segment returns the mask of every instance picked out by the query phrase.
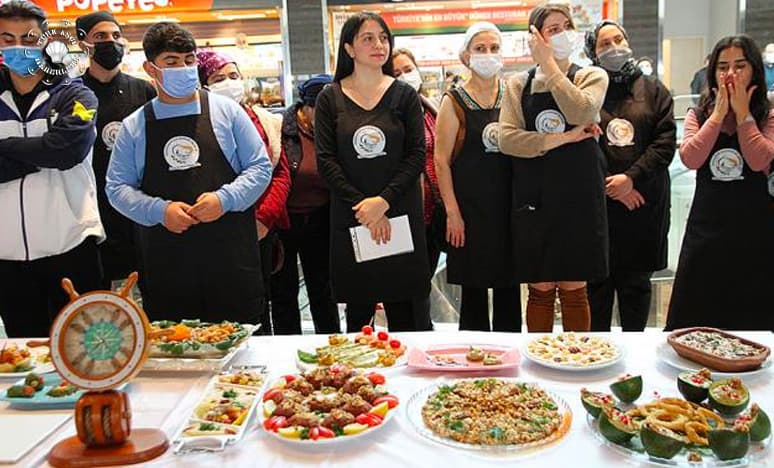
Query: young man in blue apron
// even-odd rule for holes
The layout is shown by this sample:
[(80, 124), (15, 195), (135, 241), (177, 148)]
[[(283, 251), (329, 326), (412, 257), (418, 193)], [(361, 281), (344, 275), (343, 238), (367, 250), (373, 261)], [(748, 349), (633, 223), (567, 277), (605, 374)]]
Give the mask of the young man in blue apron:
[(143, 39), (143, 48), (147, 59), (143, 69), (155, 80), (159, 96), (125, 119), (115, 141), (107, 175), (106, 191), (111, 205), (137, 224), (141, 268), (145, 281), (142, 291), (145, 309), (153, 320), (196, 318), (208, 321), (232, 320), (249, 323), (257, 322), (264, 299), (257, 236), (253, 216), (253, 206), (270, 181), (272, 167), (259, 134), (243, 109), (232, 99), (198, 90), (195, 41), (190, 32), (173, 23), (158, 23), (148, 28)]
[(105, 193), (105, 179), (110, 155), (116, 135), (123, 119), (157, 95), (153, 87), (147, 80), (121, 73), (121, 65), (126, 48), (120, 25), (112, 14), (106, 11), (96, 11), (80, 17), (76, 21), (76, 30), (82, 49), (89, 52), (89, 67), (82, 77), (85, 85), (95, 93), (99, 103), (99, 111), (96, 116), (97, 140), (94, 145), (92, 164), (95, 173), (100, 216), (108, 238), (99, 247), (103, 271), (103, 288), (110, 289), (112, 281), (123, 279), (138, 268), (133, 223), (110, 206)]

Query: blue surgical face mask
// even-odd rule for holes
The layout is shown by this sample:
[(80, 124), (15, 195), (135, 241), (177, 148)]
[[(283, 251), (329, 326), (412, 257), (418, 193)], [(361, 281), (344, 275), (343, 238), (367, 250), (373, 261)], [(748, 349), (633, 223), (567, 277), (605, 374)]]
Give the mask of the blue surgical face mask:
[(166, 94), (174, 98), (183, 98), (191, 96), (197, 89), (199, 84), (198, 69), (196, 65), (190, 66), (161, 68), (152, 63), (150, 64), (162, 72), (162, 79), (159, 85)]
[(20, 46), (10, 46), (2, 49), (4, 64), (13, 72), (18, 75), (27, 76), (35, 74), (40, 68), (39, 64), (42, 60), (42, 49), (38, 47)]

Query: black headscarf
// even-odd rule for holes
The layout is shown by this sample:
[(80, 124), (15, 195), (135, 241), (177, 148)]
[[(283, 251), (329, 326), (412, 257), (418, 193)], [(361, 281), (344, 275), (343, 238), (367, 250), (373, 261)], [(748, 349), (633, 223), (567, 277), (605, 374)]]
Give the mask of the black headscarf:
[[(596, 47), (599, 31), (604, 27), (610, 25), (614, 26), (620, 30), (624, 37), (628, 41), (628, 35), (625, 29), (615, 21), (606, 19), (597, 24), (593, 30), (586, 33), (585, 42), (585, 52), (588, 58), (596, 65), (600, 65), (599, 59), (596, 53)], [(611, 85), (622, 85), (628, 88), (642, 73), (633, 58), (630, 58), (619, 71), (613, 72), (606, 70), (609, 76)]]

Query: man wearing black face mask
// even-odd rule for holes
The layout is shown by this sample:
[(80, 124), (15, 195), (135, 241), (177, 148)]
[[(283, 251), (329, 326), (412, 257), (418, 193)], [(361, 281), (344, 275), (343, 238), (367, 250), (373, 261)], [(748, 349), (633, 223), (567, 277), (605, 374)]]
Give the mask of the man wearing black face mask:
[(618, 298), (621, 325), (624, 331), (641, 331), (646, 326), (651, 302), (651, 277), (653, 272), (666, 267), (667, 253), (667, 235), (669, 227), (670, 183), (668, 168), (674, 156), (676, 143), (676, 131), (673, 113), (673, 102), (669, 91), (656, 77), (644, 75), (634, 61), (626, 33), (622, 27), (613, 21), (605, 20), (586, 36), (586, 54), (594, 63), (608, 72), (609, 84), (603, 106), (600, 112), (602, 133), (599, 142), (607, 161), (608, 173), (606, 184), (610, 253), (610, 272), (608, 278), (588, 285), (592, 331), (610, 330), (614, 295)]
[(92, 162), (96, 178), (99, 209), (108, 239), (99, 246), (104, 272), (104, 288), (110, 288), (111, 281), (126, 278), (131, 271), (137, 269), (133, 230), (133, 223), (113, 209), (108, 202), (105, 192), (106, 173), (114, 140), (123, 119), (135, 110), (156, 96), (155, 89), (147, 81), (129, 76), (121, 72), (120, 67), (125, 51), (120, 25), (110, 12), (99, 11), (77, 18), (76, 29), (83, 50), (88, 50), (90, 57), (90, 66), (83, 76), (84, 84), (94, 92), (99, 102), (99, 110), (97, 114), (97, 139), (94, 146)]

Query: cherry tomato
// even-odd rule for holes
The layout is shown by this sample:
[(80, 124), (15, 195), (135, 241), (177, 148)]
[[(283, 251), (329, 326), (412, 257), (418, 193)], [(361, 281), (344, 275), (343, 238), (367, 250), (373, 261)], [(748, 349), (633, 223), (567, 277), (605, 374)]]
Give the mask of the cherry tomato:
[(320, 426), (316, 429), (318, 429), (318, 433), (320, 438), (334, 438), (335, 434), (332, 430), (322, 426)]
[(355, 418), (355, 421), (360, 424), (364, 424), (370, 427), (376, 426), (382, 423), (382, 418), (381, 418), (374, 414), (366, 413), (362, 413)]
[(373, 329), (371, 326), (367, 325), (362, 327), (361, 331), (363, 335), (367, 335), (369, 336), (373, 334)]
[(283, 377), (287, 384), (288, 384), (296, 380), (296, 376), (292, 375), (284, 375)]
[(377, 336), (380, 341), (387, 341), (389, 336), (387, 332), (383, 331), (381, 331), (377, 333)]
[(329, 369), (329, 371), (335, 374), (340, 372), (345, 369), (346, 369), (346, 366), (342, 364), (333, 364)]
[(263, 396), (263, 401), (273, 400), (276, 403), (280, 403), (282, 400), (282, 389), (277, 388), (273, 388), (265, 392)]
[(383, 375), (373, 372), (366, 375), (366, 376), (373, 385), (381, 385), (385, 383), (386, 381), (385, 377)]
[(372, 402), (373, 406), (376, 406), (383, 402), (387, 402), (390, 410), (398, 406), (399, 402), (398, 398), (393, 395), (386, 395), (377, 398)]
[(398, 349), (401, 347), (401, 343), (399, 340), (393, 339), (394, 340), (390, 340), (389, 343), (390, 347), (394, 349)]
[(280, 429), (288, 426), (287, 418), (283, 416), (272, 416), (272, 417), (264, 421), (263, 425), (265, 429), (271, 431), (276, 432)]
[(310, 429), (309, 430), (309, 438), (312, 440), (318, 440), (319, 436), (320, 437), (319, 433), (319, 429), (318, 427), (314, 427)]

